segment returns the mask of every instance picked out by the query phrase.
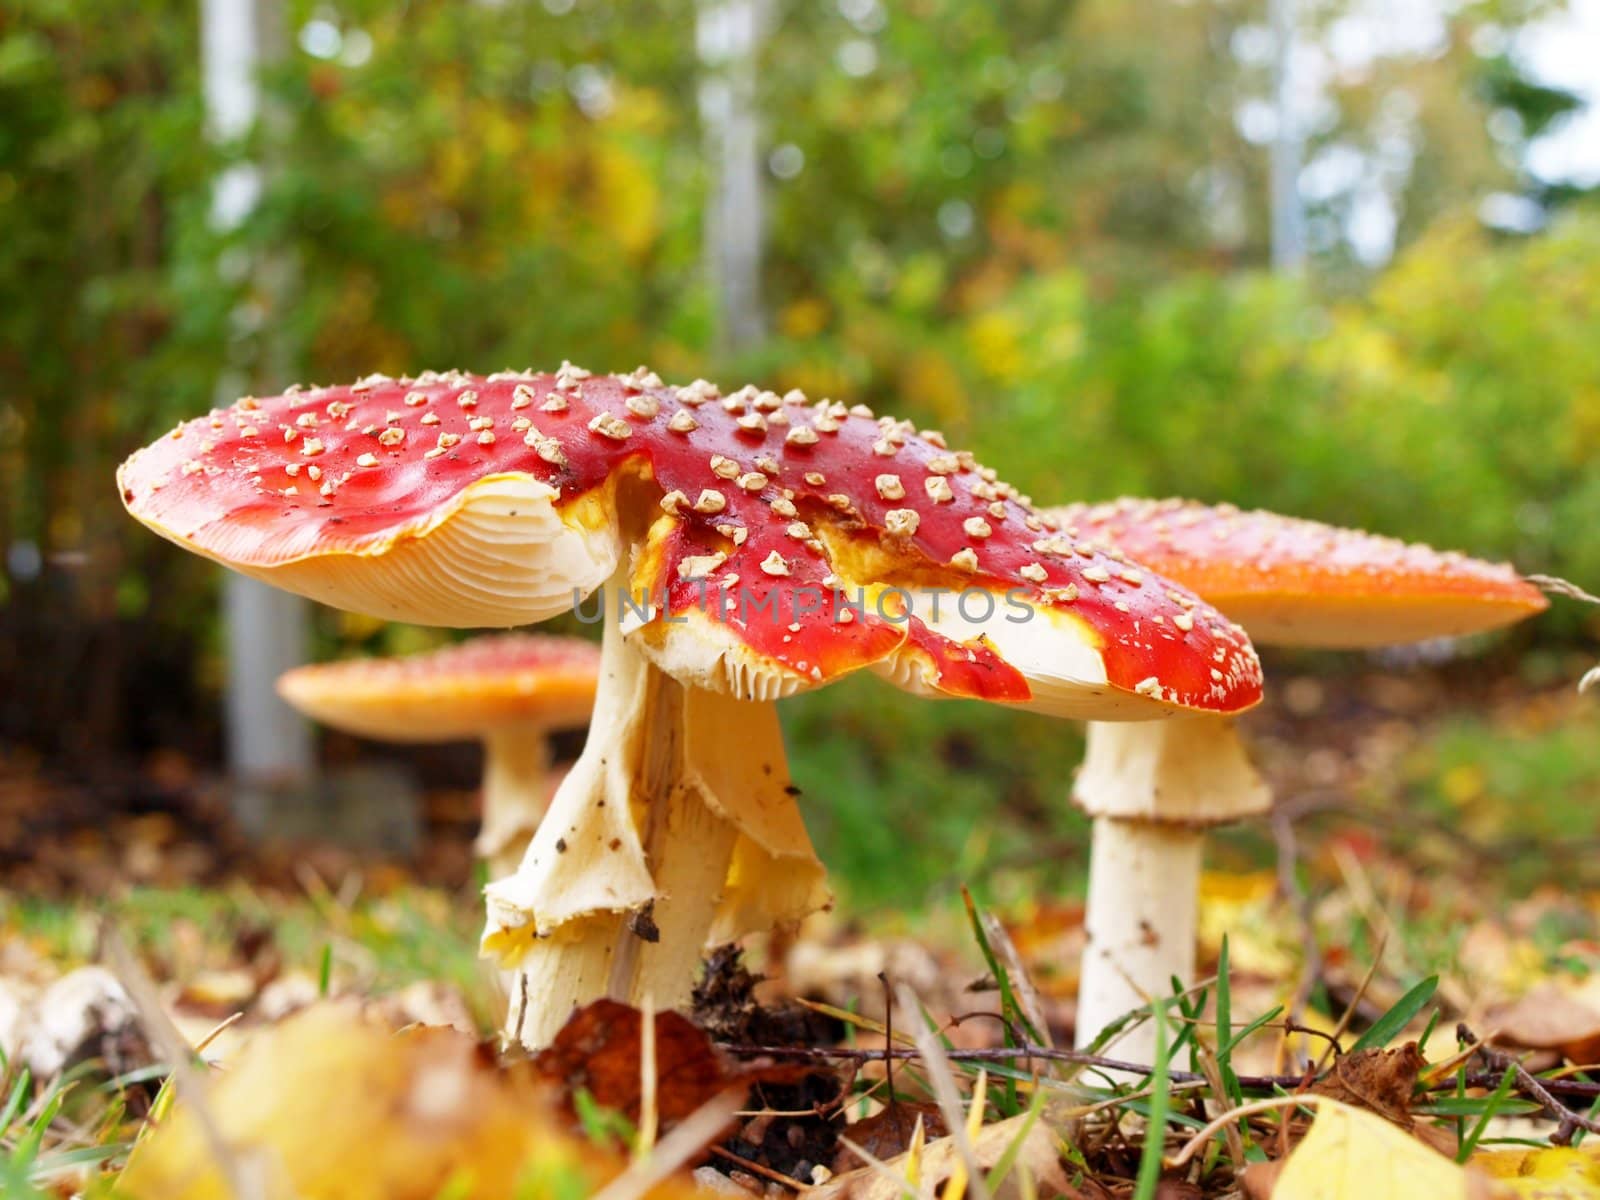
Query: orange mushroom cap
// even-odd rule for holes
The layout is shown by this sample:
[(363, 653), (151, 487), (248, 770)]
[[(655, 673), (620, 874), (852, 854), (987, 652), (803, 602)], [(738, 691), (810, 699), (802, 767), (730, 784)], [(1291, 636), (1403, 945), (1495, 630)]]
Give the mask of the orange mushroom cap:
[(544, 729), (585, 725), (593, 708), (601, 652), (596, 645), (580, 638), (523, 634), (489, 635), (429, 652), (384, 659), (366, 658), (300, 667), (285, 673), (278, 681), (278, 693), (293, 707), (323, 724), (362, 736), (388, 741), (429, 742), (471, 739), (513, 725)]
[(1258, 643), (1333, 649), (1376, 647), (1491, 630), (1539, 613), (1547, 607), (1547, 597), (1514, 568), (1379, 535), (1271, 513), (1181, 500), (1122, 499), (1108, 503), (1071, 505), (1051, 510), (1069, 538), (1114, 546), (1134, 560), (1198, 593), (1248, 630)]

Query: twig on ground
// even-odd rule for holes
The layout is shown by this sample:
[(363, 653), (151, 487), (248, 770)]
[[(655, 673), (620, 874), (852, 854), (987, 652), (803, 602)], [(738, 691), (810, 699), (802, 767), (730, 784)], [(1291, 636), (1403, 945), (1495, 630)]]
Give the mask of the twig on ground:
[[(1223, 1084), (1221, 1065), (1215, 1053), (1200, 1040), (1196, 1038), (1194, 1046), (1213, 1096), (1220, 1098), (1228, 1097), (1228, 1093)], [(1233, 1125), (1227, 1125), (1224, 1130), (1228, 1153), (1236, 1175), (1244, 1170), (1247, 1164), (1243, 1139)]]
[(1340, 1049), (1340, 1039), (1346, 1031), (1358, 1008), (1382, 961), (1383, 954), (1388, 942), (1388, 927), (1373, 925), (1379, 937), (1372, 963), (1336, 1025), (1323, 1052), (1318, 1056), (1313, 1069), (1314, 1073), (1320, 1075), (1325, 1068), (1329, 1057)]
[(1540, 1080), (1526, 1069), (1516, 1057), (1482, 1043), (1465, 1023), (1457, 1025), (1457, 1036), (1462, 1042), (1475, 1043), (1478, 1055), (1489, 1065), (1514, 1074), (1519, 1090), (1542, 1105), (1547, 1113), (1559, 1122), (1557, 1133), (1550, 1138), (1553, 1145), (1567, 1146), (1578, 1128), (1591, 1133), (1600, 1133), (1600, 1124), (1562, 1104), (1545, 1081)]
[(1002, 922), (992, 912), (984, 911), (981, 915), (982, 925), (992, 947), (1009, 978), (1012, 991), (1022, 1015), (1045, 1042), (1050, 1045), (1052, 1040), (1042, 999), (1012, 938)]
[(719, 1157), (755, 1174), (798, 1192), (805, 1192), (813, 1185), (795, 1179), (771, 1168), (739, 1155), (719, 1145), (712, 1145), (709, 1149), (714, 1156)]
[(641, 1081), (640, 1117), (635, 1153), (639, 1157), (647, 1157), (654, 1147), (659, 1130), (658, 1081), (655, 1010), (653, 993), (647, 992), (642, 999), (640, 1015), (640, 1059)]
[[(1040, 1058), (1150, 1076), (1151, 1066), (1075, 1051), (1032, 1046), (944, 1050), (944, 1056), (951, 1062), (1002, 1062)], [(738, 1056), (768, 1056), (778, 1058), (854, 1061), (910, 1060), (922, 1057), (917, 1049), (899, 1047), (887, 1050), (880, 1048), (777, 1046), (718, 1042), (719, 1048)], [(1301, 1087), (1306, 1081), (1306, 1074), (1237, 1075), (1240, 1086), (1257, 1092)], [(1540, 1079), (1540, 1086), (1553, 1096), (1586, 1099), (1600, 1098), (1600, 1083), (1565, 1079)], [(1468, 1087), (1493, 1089), (1504, 1075), (1504, 1069), (1468, 1073), (1465, 1083)], [(1169, 1076), (1174, 1085), (1200, 1086), (1209, 1084), (1204, 1074), (1173, 1069)], [(1452, 1090), (1456, 1085), (1456, 1079), (1441, 1079), (1433, 1090)], [(1138, 1092), (1105, 1100), (1108, 1105), (1139, 1097)]]

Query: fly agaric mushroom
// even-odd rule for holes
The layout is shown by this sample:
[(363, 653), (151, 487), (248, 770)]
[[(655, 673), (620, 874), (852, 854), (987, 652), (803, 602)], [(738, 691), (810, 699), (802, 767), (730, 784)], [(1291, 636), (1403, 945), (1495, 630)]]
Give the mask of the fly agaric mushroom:
[(495, 878), (515, 870), (547, 806), (548, 732), (585, 725), (593, 708), (599, 664), (599, 648), (582, 638), (509, 634), (486, 637), (424, 653), (389, 659), (360, 659), (298, 667), (279, 677), (277, 688), (284, 701), (323, 724), (365, 737), (392, 742), (434, 742), (478, 739), (484, 744), (483, 819), (475, 847)]
[[(1130, 558), (1186, 586), (1243, 625), (1257, 644), (1338, 649), (1369, 648), (1486, 631), (1537, 614), (1548, 604), (1542, 593), (1510, 568), (1385, 537), (1269, 513), (1185, 501), (1124, 500), (1048, 510), (1069, 537), (1117, 549)], [(1073, 797), (1093, 819), (1086, 949), (1080, 984), (1076, 1039), (1085, 1047), (1114, 1021), (1166, 991), (1172, 978), (1193, 979), (1197, 897), (1204, 829), (1264, 812), (1272, 800), (1229, 718), (1202, 715), (1161, 723), (1089, 724), (1085, 759)], [(1121, 1055), (1147, 1061), (1154, 1049), (1152, 1026), (1128, 1030), (1114, 1044)]]
[[(596, 376), (566, 364), (558, 373), (426, 374), (247, 400), (184, 425), (127, 461), (118, 480), (133, 515), (179, 544), (277, 586), (383, 618), (455, 626), (529, 623), (567, 611), (602, 586), (602, 672), (588, 745), (555, 796), (517, 874), (489, 885), (484, 951), (522, 972), (509, 1025), (526, 1045), (545, 1044), (576, 1006), (600, 996), (672, 1007), (686, 998), (707, 936), (725, 937), (794, 920), (825, 902), (822, 876), (794, 801), (773, 700), (871, 666), (911, 691), (1024, 705), (1079, 719), (1130, 718), (1185, 711), (1236, 713), (1259, 700), (1260, 666), (1243, 632), (1187, 593), (1102, 552), (1054, 536), (1051, 523), (969, 455), (948, 453), (941, 438), (862, 408), (744, 388), (726, 395), (705, 381), (670, 388), (643, 367), (627, 376)], [(971, 602), (918, 613), (911, 606), (935, 589)]]

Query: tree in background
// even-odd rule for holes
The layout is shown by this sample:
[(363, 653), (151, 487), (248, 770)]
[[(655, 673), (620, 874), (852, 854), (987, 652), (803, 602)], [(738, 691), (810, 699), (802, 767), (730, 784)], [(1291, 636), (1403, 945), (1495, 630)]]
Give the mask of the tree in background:
[[(1595, 577), (1580, 514), (1595, 502), (1582, 455), (1595, 429), (1593, 280), (1600, 254), (1592, 218), (1525, 242), (1501, 243), (1476, 222), (1485, 195), (1529, 189), (1519, 155), (1557, 101), (1499, 76), (1506, 38), (1546, 8), (1514, 0), (1444, 9), (1399, 32), (1347, 0), (1300, 6), (1313, 271), (1301, 284), (1266, 279), (1264, 2), (773, 0), (758, 78), (771, 215), (764, 287), (772, 334), (761, 348), (722, 356), (702, 264), (706, 180), (691, 3), (287, 2), (293, 51), (267, 81), (283, 116), (272, 138), (281, 166), (248, 223), (226, 234), (209, 228), (210, 180), (254, 145), (210, 147), (203, 136), (194, 5), (20, 2), (0, 22), (0, 547), (7, 552), (0, 634), (0, 731), (51, 750), (210, 744), (199, 690), (214, 683), (209, 572), (134, 530), (108, 488), (114, 462), (178, 415), (205, 407), (220, 370), (270, 328), (295, 376), (323, 380), (457, 363), (487, 370), (572, 359), (611, 369), (648, 361), (667, 377), (744, 376), (870, 402), (944, 428), (1048, 500), (1151, 490), (1262, 504), (1520, 557), (1526, 566)], [(242, 267), (266, 248), (294, 262), (294, 294), (275, 300)], [(324, 615), (325, 632), (349, 641), (375, 636), (372, 624)], [(66, 666), (40, 689), (32, 672), (39, 655)], [(1521, 111), (1521, 141), (1505, 138), (1504, 108)]]

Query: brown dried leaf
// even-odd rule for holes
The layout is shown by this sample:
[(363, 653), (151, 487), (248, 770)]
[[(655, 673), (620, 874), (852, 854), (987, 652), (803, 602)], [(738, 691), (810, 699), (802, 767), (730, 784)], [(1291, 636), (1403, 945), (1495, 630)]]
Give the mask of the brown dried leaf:
[(1367, 1109), (1408, 1130), (1412, 1129), (1411, 1102), (1418, 1076), (1427, 1063), (1415, 1041), (1396, 1048), (1364, 1050), (1345, 1055), (1335, 1060), (1331, 1067), (1312, 1087), (1313, 1092), (1355, 1107)]
[[(931, 1140), (945, 1137), (949, 1133), (938, 1105), (900, 1102), (890, 1103), (878, 1113), (847, 1126), (842, 1135), (877, 1159), (890, 1159), (906, 1152), (912, 1143), (918, 1121), (922, 1123), (925, 1138)], [(866, 1165), (865, 1161), (847, 1146), (841, 1145), (833, 1163), (834, 1172), (845, 1172)]]
[[(638, 1123), (642, 1102), (642, 1013), (630, 1006), (604, 998), (576, 1011), (549, 1047), (533, 1058), (534, 1071), (561, 1086), (569, 1102), (579, 1088), (586, 1090), (597, 1103)], [(655, 1015), (656, 1105), (660, 1127), (664, 1131), (736, 1083), (795, 1082), (807, 1074), (807, 1067), (790, 1065), (747, 1067), (728, 1064), (714, 1047), (707, 1034), (682, 1014), (668, 1011)]]
[(1573, 1063), (1593, 1063), (1600, 1055), (1600, 1013), (1581, 999), (1550, 983), (1542, 983), (1512, 1004), (1489, 1013), (1488, 1023), (1499, 1031), (1494, 1041), (1530, 1049), (1556, 1050)]

